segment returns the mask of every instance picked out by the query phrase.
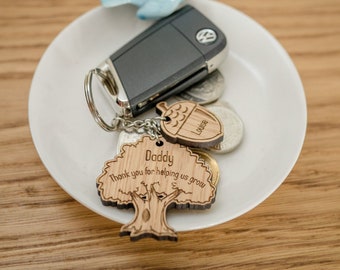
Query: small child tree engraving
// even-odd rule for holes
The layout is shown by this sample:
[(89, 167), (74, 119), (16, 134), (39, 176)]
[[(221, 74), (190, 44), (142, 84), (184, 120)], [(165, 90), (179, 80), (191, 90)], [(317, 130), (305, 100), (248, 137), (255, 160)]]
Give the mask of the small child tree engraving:
[(104, 205), (111, 205), (120, 208), (134, 207), (135, 215), (132, 221), (121, 228), (121, 235), (129, 235), (133, 241), (145, 237), (152, 237), (161, 240), (177, 240), (177, 236), (174, 230), (166, 222), (166, 211), (169, 207), (202, 209), (209, 208), (215, 199), (215, 188), (211, 182), (211, 173), (209, 169), (190, 149), (181, 145), (168, 143), (164, 140), (159, 144), (148, 136), (144, 136), (141, 140), (133, 144), (127, 144), (122, 147), (121, 153), (112, 160), (106, 162), (102, 173), (97, 179), (97, 185), (100, 197)]

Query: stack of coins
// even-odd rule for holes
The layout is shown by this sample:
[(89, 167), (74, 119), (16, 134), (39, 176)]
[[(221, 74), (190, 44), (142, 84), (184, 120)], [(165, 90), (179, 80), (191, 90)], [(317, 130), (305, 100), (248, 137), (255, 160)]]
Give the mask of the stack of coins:
[(242, 141), (244, 133), (244, 127), (241, 119), (234, 109), (227, 103), (219, 100), (219, 98), (223, 95), (225, 87), (225, 81), (223, 76), (220, 71), (217, 70), (208, 75), (206, 79), (196, 84), (189, 89), (177, 96), (177, 99), (183, 99), (195, 101), (197, 104), (205, 105), (207, 109), (216, 115), (222, 123), (224, 127), (224, 138), (222, 142), (215, 146), (208, 149), (209, 151), (220, 154), (223, 154), (231, 152), (239, 146)]

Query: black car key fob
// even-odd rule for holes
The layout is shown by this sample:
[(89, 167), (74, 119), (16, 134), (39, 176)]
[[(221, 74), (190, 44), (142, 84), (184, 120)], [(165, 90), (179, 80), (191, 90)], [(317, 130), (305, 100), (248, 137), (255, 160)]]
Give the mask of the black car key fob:
[(153, 107), (156, 103), (182, 91), (202, 79), (208, 74), (217, 68), (220, 63), (227, 57), (227, 40), (222, 31), (194, 7), (187, 5), (177, 11), (171, 15), (157, 22), (129, 42), (113, 54), (99, 66), (95, 70), (109, 95), (117, 116), (128, 118), (134, 117)]

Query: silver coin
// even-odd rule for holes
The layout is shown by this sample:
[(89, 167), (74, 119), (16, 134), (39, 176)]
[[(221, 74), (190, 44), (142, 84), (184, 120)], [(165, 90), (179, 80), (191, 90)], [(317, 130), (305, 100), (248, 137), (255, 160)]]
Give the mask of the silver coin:
[(133, 132), (129, 133), (125, 131), (121, 131), (118, 137), (117, 144), (117, 154), (119, 154), (121, 149), (122, 145), (130, 143), (134, 143), (138, 141), (143, 135), (144, 134), (141, 134)]
[(210, 74), (203, 80), (195, 84), (186, 91), (182, 92), (177, 96), (179, 99), (190, 100), (202, 105), (211, 103), (215, 101), (222, 96), (225, 88), (225, 81), (223, 75), (217, 70), (216, 70)]
[(244, 126), (242, 121), (235, 111), (230, 108), (227, 104), (221, 103), (217, 103), (206, 106), (206, 108), (217, 116), (223, 124), (224, 128), (224, 137), (222, 142), (215, 146), (208, 149), (213, 152), (222, 154), (231, 152), (237, 148), (240, 144), (243, 138), (244, 132)]

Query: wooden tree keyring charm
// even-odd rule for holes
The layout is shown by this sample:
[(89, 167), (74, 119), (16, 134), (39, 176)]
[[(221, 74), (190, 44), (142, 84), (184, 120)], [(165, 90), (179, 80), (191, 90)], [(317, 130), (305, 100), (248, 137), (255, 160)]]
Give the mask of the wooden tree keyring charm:
[(166, 121), (161, 121), (161, 132), (165, 139), (172, 143), (178, 143), (193, 147), (204, 148), (208, 148), (216, 145), (223, 140), (223, 126), (217, 117), (212, 113), (203, 107), (192, 101), (180, 101), (168, 107), (166, 102), (161, 102), (156, 105), (156, 111), (163, 117), (169, 119)]
[(169, 207), (202, 209), (209, 208), (214, 201), (216, 189), (211, 180), (211, 171), (204, 162), (200, 160), (198, 155), (193, 153), (189, 148), (182, 145), (169, 143), (161, 139), (161, 144), (155, 139), (145, 136), (135, 143), (122, 145), (120, 154), (113, 159), (106, 162), (102, 173), (97, 179), (97, 188), (103, 204), (115, 206), (122, 208), (133, 207), (135, 211), (135, 216), (132, 221), (121, 228), (121, 235), (130, 235), (132, 241), (147, 237), (151, 237), (160, 240), (177, 240), (177, 234), (166, 222), (166, 212)]

